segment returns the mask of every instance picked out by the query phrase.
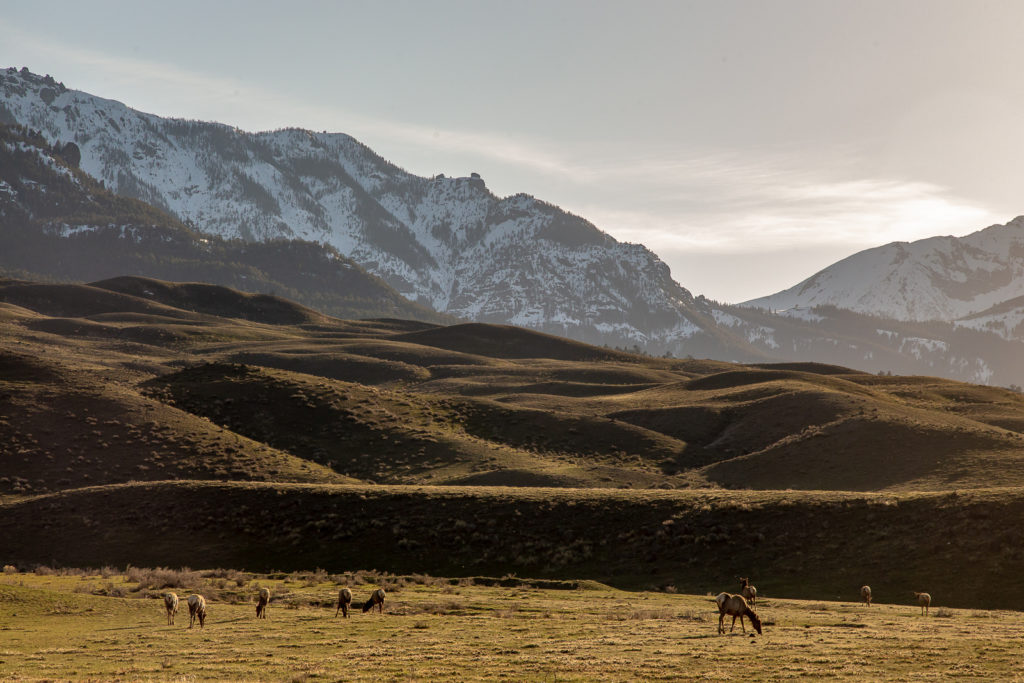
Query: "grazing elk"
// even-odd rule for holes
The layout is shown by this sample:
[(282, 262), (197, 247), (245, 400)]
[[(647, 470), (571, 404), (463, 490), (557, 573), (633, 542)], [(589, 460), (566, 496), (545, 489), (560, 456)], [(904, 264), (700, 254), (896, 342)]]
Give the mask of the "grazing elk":
[(714, 599), (718, 606), (720, 613), (718, 630), (719, 634), (724, 634), (724, 619), (726, 615), (731, 615), (733, 619), (730, 631), (734, 630), (736, 618), (740, 618), (741, 628), (745, 634), (743, 616), (748, 617), (758, 634), (762, 634), (761, 621), (755, 612), (751, 609), (743, 595), (735, 595), (722, 592)]
[(370, 611), (376, 605), (382, 615), (383, 606), (385, 599), (385, 591), (381, 588), (376, 588), (371, 594), (370, 598), (363, 604), (363, 613)]
[(206, 602), (203, 596), (196, 594), (191, 594), (187, 600), (189, 611), (190, 620), (189, 629), (193, 627), (195, 621), (198, 620), (201, 628), (204, 628), (205, 620), (207, 612), (206, 609)]
[(927, 616), (930, 607), (931, 597), (929, 593), (925, 592), (920, 592), (914, 591), (914, 594), (917, 599), (922, 611), (922, 615)]
[(173, 592), (169, 592), (163, 595), (164, 604), (166, 611), (168, 625), (174, 625), (174, 618), (178, 611), (179, 603), (179, 597)]
[(335, 616), (337, 617), (339, 610), (347, 619), (349, 607), (352, 601), (352, 594), (349, 588), (345, 587), (340, 590), (338, 596), (338, 600), (336, 614)]
[(265, 587), (259, 588), (258, 601), (256, 607), (256, 615), (257, 619), (267, 619), (267, 609), (271, 595), (269, 589)]
[(756, 602), (757, 588), (749, 583), (749, 578), (737, 577), (736, 578), (741, 581), (741, 594), (750, 606), (754, 606)]
[(860, 590), (861, 601), (865, 603), (870, 607), (872, 600), (872, 592), (870, 586), (866, 585), (863, 585)]

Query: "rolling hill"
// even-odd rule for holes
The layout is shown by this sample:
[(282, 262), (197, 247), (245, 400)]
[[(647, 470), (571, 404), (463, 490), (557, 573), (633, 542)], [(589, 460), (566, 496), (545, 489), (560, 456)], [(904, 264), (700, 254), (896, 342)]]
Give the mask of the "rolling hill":
[(125, 277), (79, 285), (0, 280), (0, 559), (17, 563), (194, 565), (257, 569), (368, 568), (459, 576), (479, 574), (598, 579), (629, 587), (675, 586), (697, 592), (718, 589), (737, 573), (754, 575), (766, 594), (828, 598), (839, 584), (927, 585), (949, 604), (1024, 607), (1024, 592), (1014, 588), (1021, 534), (1010, 521), (1020, 512), (1024, 482), (1024, 398), (1011, 391), (929, 377), (881, 376), (815, 363), (741, 365), (709, 360), (657, 359), (605, 349), (522, 329), (480, 324), (441, 325), (392, 319), (340, 321), (283, 299), (212, 286)]
[(525, 329), (476, 323), (444, 326), (390, 319), (343, 321), (273, 296), (248, 294), (217, 286), (122, 277), (81, 286), (0, 281), (0, 351), (3, 355), (4, 440), (10, 444), (6, 491), (39, 492), (86, 485), (173, 477), (402, 484), (464, 484), (666, 488), (721, 487), (758, 489), (935, 490), (1024, 485), (1024, 396), (1010, 391), (926, 377), (880, 376), (817, 363), (738, 365), (713, 361), (656, 359), (587, 345)]

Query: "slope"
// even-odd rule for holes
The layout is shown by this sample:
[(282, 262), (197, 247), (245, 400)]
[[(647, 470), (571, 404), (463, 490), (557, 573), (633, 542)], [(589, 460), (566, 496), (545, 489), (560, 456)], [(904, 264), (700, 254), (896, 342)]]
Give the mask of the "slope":
[[(65, 405), (107, 392), (118, 399), (100, 422), (111, 422), (117, 412), (159, 415), (186, 462), (174, 476), (264, 479), (273, 467), (295, 480), (330, 482), (341, 476), (392, 484), (488, 484), (593, 487), (706, 487), (868, 490), (935, 490), (1024, 485), (1024, 397), (1014, 392), (933, 378), (880, 376), (812, 363), (748, 366), (711, 361), (656, 359), (591, 347), (530, 330), (478, 324), (441, 327), (390, 320), (342, 322), (286, 301), (242, 294), (225, 288), (125, 278), (92, 286), (0, 283), (0, 349), (7, 353), (12, 395), (25, 404), (16, 415), (33, 415), (32, 446), (20, 430), (8, 437), (17, 449), (33, 448), (10, 474), (51, 489), (101, 481), (158, 478), (152, 462), (131, 462), (139, 476), (108, 466), (103, 446), (141, 438), (119, 428), (117, 441), (96, 425), (92, 415)], [(195, 432), (232, 444), (233, 467), (196, 461)], [(46, 476), (27, 477), (25, 467), (52, 452), (62, 456)], [(291, 466), (254, 464), (246, 474), (247, 458), (270, 453), (295, 458)], [(66, 458), (93, 458), (88, 480)], [(43, 378), (27, 385), (14, 379), (20, 373)], [(60, 426), (41, 439), (46, 420)]]

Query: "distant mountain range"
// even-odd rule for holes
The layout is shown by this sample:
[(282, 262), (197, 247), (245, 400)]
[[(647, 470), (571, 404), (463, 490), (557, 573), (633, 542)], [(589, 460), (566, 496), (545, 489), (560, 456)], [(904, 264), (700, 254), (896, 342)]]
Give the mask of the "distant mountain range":
[(1024, 221), (1023, 215), (1004, 225), (996, 225), (960, 238), (950, 236), (929, 238), (909, 243), (897, 242), (859, 252), (834, 264), (787, 290), (749, 301), (742, 305), (775, 310), (804, 309), (825, 305), (907, 321), (942, 320), (962, 326), (994, 332), (1007, 339), (1024, 339)]
[[(620, 243), (579, 217), (525, 194), (496, 198), (479, 176), (422, 178), (403, 171), (348, 135), (291, 129), (252, 134), (220, 124), (162, 118), (133, 110), (120, 103), (65, 88), (51, 78), (10, 69), (0, 72), (0, 119), (39, 130), (49, 141), (75, 142), (81, 153), (81, 168), (116, 192), (160, 207), (214, 235), (256, 241), (299, 238), (330, 245), (391, 285), (404, 296), (437, 311), (472, 320), (516, 324), (592, 342), (699, 353), (730, 347), (732, 340), (721, 338), (713, 321), (695, 307), (692, 294), (672, 280), (668, 267), (643, 245)], [(731, 352), (750, 355), (753, 350), (739, 347)]]
[[(989, 284), (978, 284), (977, 301), (1000, 306), (953, 322), (925, 322), (839, 301), (760, 303), (782, 314), (741, 306), (725, 306), (691, 293), (672, 279), (668, 267), (645, 246), (620, 243), (585, 220), (528, 195), (497, 198), (478, 176), (423, 178), (404, 172), (349, 136), (292, 129), (254, 134), (219, 124), (163, 118), (134, 111), (120, 103), (69, 89), (51, 78), (13, 69), (0, 70), (0, 122), (28, 127), (3, 142), (10, 155), (38, 150), (33, 173), (48, 172), (50, 180), (34, 180), (11, 164), (0, 165), (0, 201), (21, 209), (0, 209), (0, 267), (10, 276), (86, 281), (126, 274), (224, 284), (250, 292), (279, 293), (329, 314), (344, 317), (404, 317), (422, 320), (467, 320), (518, 325), (591, 343), (664, 355), (706, 357), (739, 362), (817, 361), (877, 372), (936, 375), (981, 383), (1024, 384), (1020, 338), (1000, 330), (1024, 309), (1010, 297), (1014, 277), (973, 252), (963, 251), (964, 269), (948, 268), (947, 296), (972, 287), (977, 276), (989, 273)], [(85, 203), (101, 197), (110, 211), (66, 217), (46, 203), (50, 181), (64, 188), (72, 175)], [(919, 278), (921, 290), (912, 290), (915, 310), (923, 310), (925, 279)], [(139, 201), (115, 206), (107, 189)], [(76, 174), (75, 165), (97, 180), (91, 185)], [(836, 279), (835, 292), (848, 285)]]

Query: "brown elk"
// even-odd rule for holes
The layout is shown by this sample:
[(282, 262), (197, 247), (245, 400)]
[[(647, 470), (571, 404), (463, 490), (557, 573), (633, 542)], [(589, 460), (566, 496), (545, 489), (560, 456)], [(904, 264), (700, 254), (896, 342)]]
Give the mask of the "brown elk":
[(179, 600), (177, 595), (173, 592), (164, 593), (163, 599), (167, 615), (167, 621), (168, 625), (174, 625), (174, 616), (178, 613)]
[(383, 610), (383, 606), (385, 599), (385, 591), (381, 588), (376, 588), (371, 594), (370, 598), (363, 604), (363, 613), (370, 611), (376, 605), (382, 615)]
[(914, 591), (914, 594), (917, 599), (919, 604), (921, 607), (922, 615), (927, 616), (930, 607), (931, 597), (929, 593), (925, 592), (920, 592)]
[(754, 606), (756, 602), (757, 588), (749, 583), (749, 578), (737, 577), (736, 578), (741, 581), (741, 594), (746, 600), (750, 606)]
[(352, 594), (349, 588), (345, 587), (340, 590), (338, 596), (338, 600), (336, 614), (336, 618), (340, 610), (344, 617), (348, 618), (348, 613), (349, 607), (352, 601)]
[(748, 617), (758, 634), (762, 634), (762, 628), (761, 621), (756, 613), (752, 610), (743, 596), (725, 593), (724, 592), (715, 597), (715, 601), (718, 606), (720, 613), (718, 630), (719, 634), (724, 634), (724, 619), (726, 615), (731, 615), (733, 619), (730, 631), (734, 630), (736, 618), (740, 618), (741, 628), (745, 634), (743, 616)]
[(256, 607), (256, 617), (259, 619), (267, 619), (267, 609), (271, 595), (269, 589), (265, 587), (261, 587), (258, 596), (258, 601)]
[(189, 609), (190, 622), (189, 629), (193, 627), (195, 621), (198, 620), (201, 628), (204, 628), (205, 620), (207, 614), (205, 597), (197, 594), (193, 594), (188, 597), (187, 601)]
[(870, 586), (865, 585), (861, 587), (860, 592), (862, 602), (865, 602), (870, 607), (872, 600), (872, 592)]

